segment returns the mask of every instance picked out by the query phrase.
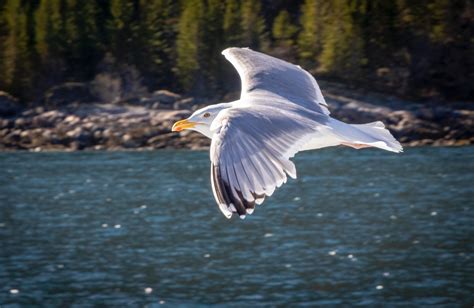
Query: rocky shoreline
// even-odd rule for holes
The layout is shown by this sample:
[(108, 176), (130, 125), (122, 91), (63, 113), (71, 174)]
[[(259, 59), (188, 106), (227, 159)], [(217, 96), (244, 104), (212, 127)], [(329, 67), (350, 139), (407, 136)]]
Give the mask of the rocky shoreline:
[[(66, 91), (62, 88), (46, 95), (43, 103), (26, 108), (21, 107), (16, 100), (4, 92), (0, 92), (0, 151), (13, 151), (17, 150), (38, 151), (116, 150), (138, 149), (147, 150), (173, 148), (203, 149), (209, 146), (209, 140), (194, 132), (171, 133), (172, 122), (189, 116), (196, 109), (215, 102), (186, 97), (165, 90), (157, 91), (148, 96), (114, 103), (84, 102), (79, 94), (70, 93), (74, 85), (69, 85)], [(408, 102), (373, 94), (348, 94), (336, 87), (330, 87), (329, 91), (323, 91), (329, 105), (333, 117), (351, 123), (364, 123), (379, 120), (383, 121), (394, 135), (405, 146), (431, 145), (436, 146), (460, 146), (474, 144), (474, 103), (438, 104)]]

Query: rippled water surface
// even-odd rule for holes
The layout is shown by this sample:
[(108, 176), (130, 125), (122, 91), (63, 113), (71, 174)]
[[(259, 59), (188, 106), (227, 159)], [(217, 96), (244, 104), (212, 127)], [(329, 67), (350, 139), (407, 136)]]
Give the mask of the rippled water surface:
[(177, 305), (256, 305), (301, 304), (312, 305), (399, 304), (404, 305), (471, 306), (474, 302), (474, 147), (458, 148), (410, 148), (400, 155), (374, 150), (329, 149), (300, 154), (295, 159), (299, 176), (298, 180), (291, 180), (245, 220), (224, 218), (214, 203), (209, 181), (209, 161), (207, 152), (164, 151), (150, 152), (99, 153), (0, 153), (0, 305), (32, 304), (48, 306), (77, 306), (106, 305), (110, 306)]

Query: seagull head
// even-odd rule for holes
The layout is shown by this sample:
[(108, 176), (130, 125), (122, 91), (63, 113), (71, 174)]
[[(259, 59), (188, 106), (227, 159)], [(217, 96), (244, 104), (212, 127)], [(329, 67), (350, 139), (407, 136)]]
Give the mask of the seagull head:
[(212, 105), (196, 110), (191, 116), (186, 119), (181, 120), (176, 122), (172, 127), (172, 132), (179, 132), (187, 129), (197, 131), (210, 138), (213, 136), (210, 129), (212, 123), (219, 113), (221, 111), (231, 107), (233, 103), (222, 103), (218, 104)]

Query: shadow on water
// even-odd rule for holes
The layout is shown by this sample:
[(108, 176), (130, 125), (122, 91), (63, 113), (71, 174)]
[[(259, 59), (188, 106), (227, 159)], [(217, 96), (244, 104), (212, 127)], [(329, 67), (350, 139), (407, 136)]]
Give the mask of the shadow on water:
[(69, 305), (220, 304), (240, 306), (246, 304), (333, 304), (472, 305), (474, 301), (474, 203), (474, 147), (458, 148), (411, 148), (401, 155), (372, 150), (329, 149), (298, 155), (295, 160), (300, 177), (286, 184), (245, 220), (223, 218), (214, 202), (209, 181), (209, 160), (207, 152), (161, 151), (154, 152), (42, 153), (0, 153), (0, 202), (0, 305), (17, 304)]

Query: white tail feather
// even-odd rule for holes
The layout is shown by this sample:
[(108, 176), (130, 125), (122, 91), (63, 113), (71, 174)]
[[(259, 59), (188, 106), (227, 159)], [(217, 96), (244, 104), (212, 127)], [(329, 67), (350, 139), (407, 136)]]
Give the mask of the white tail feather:
[(404, 151), (401, 145), (385, 127), (383, 123), (379, 121), (365, 124), (348, 124), (331, 118), (330, 126), (333, 130), (333, 133), (336, 134), (341, 141), (341, 144), (352, 145), (356, 148), (362, 148), (365, 146), (375, 147), (389, 151), (398, 153)]
[(402, 152), (403, 148), (401, 145), (393, 136), (381, 121), (364, 124), (352, 124), (351, 126), (361, 131), (373, 140), (366, 140), (369, 142), (362, 142), (362, 143), (386, 150), (394, 152)]

